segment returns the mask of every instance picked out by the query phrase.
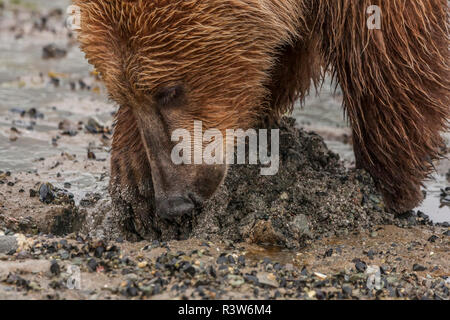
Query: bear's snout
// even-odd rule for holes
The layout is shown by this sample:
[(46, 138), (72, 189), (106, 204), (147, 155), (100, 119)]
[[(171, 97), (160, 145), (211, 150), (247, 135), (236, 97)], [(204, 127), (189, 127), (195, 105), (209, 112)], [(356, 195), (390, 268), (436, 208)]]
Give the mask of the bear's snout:
[(162, 198), (156, 199), (156, 214), (161, 218), (169, 221), (175, 218), (185, 215), (192, 215), (195, 208), (195, 204), (189, 197), (183, 197), (178, 197)]

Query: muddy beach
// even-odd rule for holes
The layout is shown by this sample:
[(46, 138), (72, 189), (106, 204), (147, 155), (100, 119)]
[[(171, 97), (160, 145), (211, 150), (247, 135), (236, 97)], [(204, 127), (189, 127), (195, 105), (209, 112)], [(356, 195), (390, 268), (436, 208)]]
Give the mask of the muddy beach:
[(450, 163), (447, 158), (436, 164), (437, 174), (426, 184), (424, 205), (397, 218), (387, 211), (368, 173), (354, 169), (350, 132), (342, 118), (339, 92), (333, 96), (326, 83), (320, 96), (310, 96), (304, 109), (297, 108), (291, 118), (285, 118), (281, 124), (280, 173), (273, 177), (261, 177), (255, 166), (233, 166), (220, 190), (190, 219), (177, 221), (175, 226), (163, 226), (158, 231), (123, 228), (133, 213), (112, 207), (108, 192), (109, 174), (109, 156), (116, 106), (110, 102), (97, 74), (84, 60), (72, 33), (64, 27), (66, 1), (19, 3), (0, 0), (0, 299), (440, 299), (450, 299), (450, 277), (449, 225), (450, 219)]

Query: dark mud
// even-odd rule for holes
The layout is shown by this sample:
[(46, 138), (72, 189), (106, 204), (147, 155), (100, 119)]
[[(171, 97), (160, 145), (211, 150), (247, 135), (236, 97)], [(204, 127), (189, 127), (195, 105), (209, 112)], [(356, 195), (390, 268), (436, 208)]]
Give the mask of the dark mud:
[[(384, 204), (369, 175), (360, 170), (347, 170), (339, 160), (339, 156), (329, 150), (321, 137), (314, 133), (295, 128), (295, 119), (283, 118), (280, 127), (280, 165), (278, 174), (273, 176), (261, 176), (259, 166), (231, 166), (225, 182), (216, 195), (191, 217), (184, 217), (169, 222), (159, 219), (150, 212), (147, 221), (141, 221), (141, 216), (132, 214), (143, 205), (140, 198), (138, 203), (124, 202), (122, 207), (117, 206), (112, 221), (117, 221), (126, 228), (131, 226), (129, 237), (134, 233), (147, 240), (161, 240), (165, 241), (191, 238), (241, 240), (262, 244), (278, 245), (290, 248), (305, 246), (310, 241), (324, 236), (345, 235), (352, 231), (371, 230), (377, 225), (394, 223), (394, 216), (384, 210)], [(134, 228), (134, 225), (154, 225), (153, 229)]]

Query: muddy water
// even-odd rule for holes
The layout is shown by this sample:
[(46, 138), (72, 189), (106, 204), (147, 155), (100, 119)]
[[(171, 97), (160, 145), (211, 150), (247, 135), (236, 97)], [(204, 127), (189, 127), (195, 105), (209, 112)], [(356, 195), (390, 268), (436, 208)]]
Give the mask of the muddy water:
[[(49, 30), (37, 31), (34, 23), (39, 21), (41, 16), (23, 8), (37, 8), (42, 12), (48, 12), (56, 7), (65, 9), (69, 0), (52, 1), (34, 0), (22, 5), (19, 14), (7, 9), (0, 13), (0, 170), (16, 172), (36, 170), (38, 159), (55, 157), (64, 152), (75, 155), (81, 159), (85, 159), (88, 146), (93, 143), (97, 148), (97, 157), (107, 159), (107, 148), (102, 148), (98, 138), (81, 132), (76, 137), (59, 139), (56, 146), (51, 141), (61, 135), (58, 125), (61, 120), (68, 120), (73, 123), (86, 122), (92, 117), (107, 125), (111, 124), (115, 106), (107, 101), (105, 91), (92, 75), (92, 69), (84, 59), (83, 55), (68, 36), (68, 32), (63, 25), (63, 17), (57, 17), (49, 22)], [(294, 114), (299, 126), (316, 131), (325, 137), (329, 147), (336, 152), (351, 166), (354, 159), (351, 147), (349, 143), (350, 132), (343, 118), (339, 94), (333, 97), (330, 84), (326, 82), (318, 97), (314, 93), (308, 98), (304, 108), (297, 107)], [(450, 186), (444, 175), (450, 168), (450, 164), (448, 160), (439, 164), (433, 181), (427, 182), (428, 195), (420, 209), (437, 222), (450, 221), (450, 207), (440, 205), (440, 189)], [(88, 191), (105, 190), (104, 185), (95, 186), (99, 179), (90, 172), (65, 171), (65, 181), (72, 184), (71, 192), (80, 195)], [(42, 60), (42, 48), (51, 43), (68, 50), (67, 56), (62, 59)], [(20, 111), (26, 111), (33, 107), (44, 116), (35, 118), (20, 115)], [(16, 128), (20, 133), (17, 140), (11, 139), (11, 127)], [(79, 79), (90, 87), (81, 91), (79, 87)], [(57, 87), (51, 78), (57, 78), (60, 83)], [(49, 177), (50, 182), (59, 183), (58, 179)], [(71, 90), (74, 82), (77, 90)]]

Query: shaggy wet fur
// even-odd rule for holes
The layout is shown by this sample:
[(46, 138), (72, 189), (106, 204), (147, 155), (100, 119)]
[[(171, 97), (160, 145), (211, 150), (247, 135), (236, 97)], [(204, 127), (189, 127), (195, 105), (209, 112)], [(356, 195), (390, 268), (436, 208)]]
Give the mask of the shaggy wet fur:
[[(100, 72), (113, 99), (121, 105), (117, 118), (112, 157), (112, 175), (114, 183), (136, 189), (135, 194), (148, 199), (151, 188), (144, 178), (151, 175), (135, 119), (139, 102), (157, 94), (160, 87), (183, 82), (187, 87), (188, 104), (182, 115), (173, 120), (172, 127), (188, 127), (194, 119), (202, 120), (207, 128), (249, 128), (264, 120), (278, 121), (279, 117), (292, 109), (294, 102), (306, 96), (312, 84), (319, 85), (326, 72), (331, 72), (344, 94), (343, 104), (354, 134), (354, 148), (358, 166), (367, 170), (377, 183), (391, 209), (401, 212), (415, 207), (422, 199), (420, 184), (431, 173), (433, 160), (438, 159), (442, 141), (440, 133), (448, 128), (450, 93), (448, 11), (447, 0), (179, 0), (130, 1), (118, 0), (73, 0), (82, 9), (82, 29), (78, 38), (88, 59)], [(371, 5), (379, 5), (382, 11), (382, 30), (368, 30), (366, 23), (368, 17), (366, 10)]]

